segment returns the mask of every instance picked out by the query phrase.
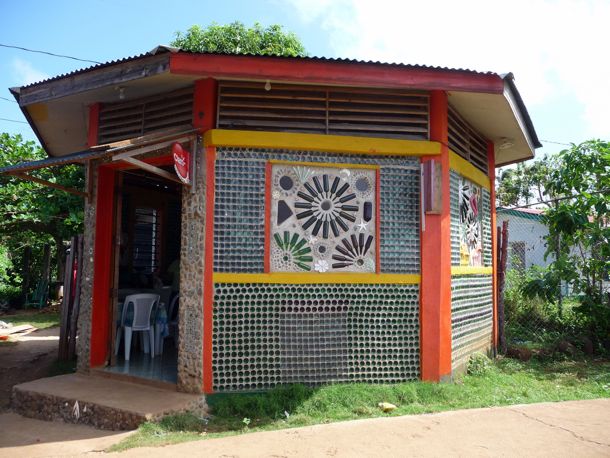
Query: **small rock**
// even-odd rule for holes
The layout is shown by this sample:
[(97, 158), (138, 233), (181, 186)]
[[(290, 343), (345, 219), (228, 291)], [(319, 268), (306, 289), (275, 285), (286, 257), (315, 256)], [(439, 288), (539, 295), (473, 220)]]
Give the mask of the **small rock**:
[(385, 402), (382, 402), (378, 404), (378, 407), (385, 413), (387, 413), (397, 409), (397, 406), (393, 404)]

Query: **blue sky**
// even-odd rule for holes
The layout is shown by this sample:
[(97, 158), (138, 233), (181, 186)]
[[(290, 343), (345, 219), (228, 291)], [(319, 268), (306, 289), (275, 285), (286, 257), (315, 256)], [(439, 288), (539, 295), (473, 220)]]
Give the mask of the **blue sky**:
[[(610, 17), (610, 0), (514, 0), (510, 2), (489, 0), (455, 1), (330, 0), (182, 1), (165, 2), (133, 0), (43, 1), (21, 0), (3, 0), (0, 21), (0, 43), (53, 52), (103, 62), (145, 52), (160, 44), (168, 44), (177, 30), (185, 30), (193, 24), (226, 23), (239, 20), (249, 25), (256, 21), (266, 25), (279, 23), (298, 35), (311, 55), (365, 59), (467, 68), (502, 73), (513, 72), (540, 139), (561, 143), (580, 142), (590, 138), (610, 138), (610, 61), (604, 57), (608, 45), (607, 24)], [(0, 47), (0, 97), (12, 99), (7, 87), (26, 84), (91, 65), (86, 63)], [(26, 124), (0, 120), (0, 132), (20, 133), (27, 139), (35, 138)], [(0, 118), (25, 121), (16, 104), (0, 99)], [(554, 153), (564, 146), (544, 142), (538, 153)]]

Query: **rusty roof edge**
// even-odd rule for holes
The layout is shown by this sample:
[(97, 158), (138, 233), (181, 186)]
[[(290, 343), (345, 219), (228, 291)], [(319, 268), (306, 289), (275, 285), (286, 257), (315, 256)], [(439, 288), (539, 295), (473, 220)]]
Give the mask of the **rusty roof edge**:
[(285, 60), (299, 60), (362, 65), (376, 65), (392, 67), (416, 69), (422, 69), (468, 73), (480, 75), (495, 75), (500, 76), (498, 73), (490, 71), (479, 71), (468, 69), (416, 64), (411, 64), (352, 59), (344, 58), (335, 58), (315, 56), (298, 57), (273, 55), (243, 54), (238, 54), (207, 52), (198, 52), (186, 50), (165, 45), (159, 45), (145, 53), (120, 59), (109, 61), (80, 69), (16, 88), (11, 88), (11, 92), (14, 90), (29, 89), (55, 81), (115, 65), (120, 65), (140, 59), (167, 53), (171, 54), (180, 53), (186, 53), (198, 55), (229, 56), (237, 58), (246, 57), (258, 57), (271, 58)]

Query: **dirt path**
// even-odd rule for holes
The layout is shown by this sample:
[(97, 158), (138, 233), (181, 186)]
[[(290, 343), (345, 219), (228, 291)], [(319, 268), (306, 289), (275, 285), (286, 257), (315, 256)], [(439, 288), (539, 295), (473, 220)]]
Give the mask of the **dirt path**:
[[(302, 457), (335, 456), (339, 457), (450, 456), (478, 457), (493, 456), (567, 456), (610, 457), (610, 399), (537, 404), (486, 409), (465, 410), (426, 415), (381, 418), (258, 433), (192, 442), (157, 448), (139, 448), (112, 455), (119, 458), (138, 457), (148, 458), (185, 456), (220, 457)], [(20, 457), (82, 456), (101, 452), (130, 433), (102, 431), (80, 425), (44, 422), (20, 417), (13, 413), (0, 414), (0, 456)]]
[(573, 456), (610, 457), (610, 399), (537, 404), (497, 408), (454, 411), (437, 414), (370, 419), (286, 430), (250, 434), (181, 444), (159, 448), (144, 448), (132, 449), (115, 456), (122, 458), (133, 457), (171, 457), (182, 456), (223, 457), (315, 457), (327, 456), (346, 457), (392, 457), (396, 456), (437, 457), (538, 456), (567, 457)]
[(42, 330), (38, 330), (21, 337), (15, 345), (0, 344), (0, 412), (6, 411), (9, 405), (12, 387), (17, 384), (47, 376), (50, 367), (57, 357), (59, 327)]

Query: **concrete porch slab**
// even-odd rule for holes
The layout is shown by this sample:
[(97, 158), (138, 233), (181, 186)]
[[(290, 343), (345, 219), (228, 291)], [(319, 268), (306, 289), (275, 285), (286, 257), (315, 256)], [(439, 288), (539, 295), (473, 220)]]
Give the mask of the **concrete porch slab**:
[(93, 375), (77, 374), (70, 374), (41, 379), (17, 385), (13, 388), (12, 405), (16, 412), (27, 417), (53, 421), (61, 419), (66, 422), (88, 424), (101, 429), (120, 430), (135, 429), (142, 422), (161, 418), (162, 416), (187, 410), (205, 411), (207, 408), (204, 395), (190, 394)]

